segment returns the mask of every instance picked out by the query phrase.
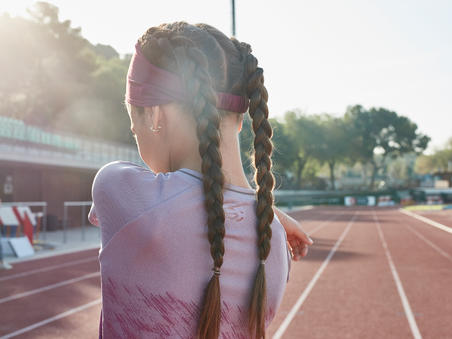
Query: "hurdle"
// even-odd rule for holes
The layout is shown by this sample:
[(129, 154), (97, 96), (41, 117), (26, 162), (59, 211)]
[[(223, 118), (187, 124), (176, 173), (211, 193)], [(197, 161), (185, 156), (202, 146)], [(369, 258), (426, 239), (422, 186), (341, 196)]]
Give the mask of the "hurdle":
[[(43, 201), (39, 202), (2, 202), (1, 205), (3, 207), (16, 207), (21, 217), (27, 216), (30, 220), (29, 220), (33, 226), (36, 230), (36, 238), (38, 238), (41, 231), (41, 227), (42, 225), (43, 236), (43, 240), (46, 240), (47, 216), (47, 202)], [(32, 212), (30, 207), (41, 207), (42, 211), (36, 213)], [(20, 225), (16, 231), (16, 237), (18, 234)]]

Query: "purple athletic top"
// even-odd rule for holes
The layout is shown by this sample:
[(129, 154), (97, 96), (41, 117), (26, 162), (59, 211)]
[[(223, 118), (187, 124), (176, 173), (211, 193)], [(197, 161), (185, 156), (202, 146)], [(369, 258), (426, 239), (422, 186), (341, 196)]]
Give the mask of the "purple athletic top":
[[(98, 337), (111, 338), (195, 338), (203, 292), (212, 275), (213, 262), (207, 237), (207, 219), (203, 204), (202, 173), (185, 168), (172, 172), (156, 174), (148, 169), (128, 161), (115, 161), (107, 164), (98, 171), (94, 179), (92, 189), (93, 202), (88, 217), (92, 224), (101, 227), (102, 245), (99, 254), (101, 276), (102, 308)], [(227, 184), (224, 191), (225, 229), (225, 252), (220, 278), (222, 309), (220, 331), (220, 338), (247, 338), (247, 313), (252, 287), (259, 262), (258, 257), (255, 206), (255, 190)], [(272, 224), (271, 250), (266, 262), (267, 301), (266, 326), (268, 326), (281, 302), (290, 271), (290, 254), (284, 229), (276, 216)]]

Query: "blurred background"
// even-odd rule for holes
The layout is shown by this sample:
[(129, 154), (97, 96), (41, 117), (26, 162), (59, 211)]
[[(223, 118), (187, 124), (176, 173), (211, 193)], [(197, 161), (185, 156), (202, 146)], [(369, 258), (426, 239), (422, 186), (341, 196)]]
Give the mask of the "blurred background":
[[(451, 90), (452, 26), (448, 17), (452, 9), (451, 1), (389, 1), (367, 2), (358, 1), (274, 2), (243, 1), (235, 4), (235, 32), (238, 39), (250, 43), (265, 73), (269, 97), (270, 116), (274, 127), (274, 170), (279, 190), (344, 191), (409, 190), (422, 187), (447, 189), (451, 186), (452, 165)], [(148, 27), (171, 21), (206, 22), (232, 36), (232, 14), (230, 1), (164, 2), (53, 1), (3, 1), (0, 6), (0, 185), (2, 202), (45, 201), (50, 225), (63, 217), (62, 201), (90, 199), (90, 188), (94, 174), (106, 162), (121, 159), (142, 163), (129, 130), (129, 120), (123, 104), (126, 73), (135, 41)], [(251, 178), (253, 170), (249, 160), (253, 136), (250, 128), (244, 128), (241, 138), (244, 165)], [(434, 193), (439, 200), (451, 199), (446, 190)]]

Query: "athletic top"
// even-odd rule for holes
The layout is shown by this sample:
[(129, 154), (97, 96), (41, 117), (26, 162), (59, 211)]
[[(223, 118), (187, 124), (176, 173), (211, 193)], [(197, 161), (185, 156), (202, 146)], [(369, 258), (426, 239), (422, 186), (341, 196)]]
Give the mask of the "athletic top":
[[(207, 218), (204, 206), (204, 197), (201, 173), (191, 169), (183, 168), (173, 172), (156, 174), (148, 169), (128, 161), (114, 161), (105, 165), (97, 172), (92, 185), (93, 202), (88, 217), (92, 224), (101, 227), (102, 246), (99, 252), (102, 298), (102, 307), (99, 338), (195, 338), (203, 293), (213, 273), (213, 260), (210, 254), (210, 244), (207, 237)], [(220, 328), (220, 338), (247, 338), (247, 315), (252, 288), (259, 263), (258, 255), (255, 207), (255, 190), (226, 183), (224, 191), (225, 229), (224, 245), (225, 251), (220, 280), (222, 310)], [(267, 291), (267, 307), (266, 328), (273, 318), (281, 302), (289, 275), (291, 258), (284, 229), (275, 215), (272, 225), (271, 250), (265, 264)]]

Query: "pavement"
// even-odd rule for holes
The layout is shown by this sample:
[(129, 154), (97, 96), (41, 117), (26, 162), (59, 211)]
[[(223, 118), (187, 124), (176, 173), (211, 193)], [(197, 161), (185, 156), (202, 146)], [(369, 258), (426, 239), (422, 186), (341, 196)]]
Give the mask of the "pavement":
[(95, 226), (88, 225), (84, 227), (72, 227), (66, 231), (66, 238), (63, 230), (46, 231), (45, 235), (42, 231), (38, 235), (34, 234), (33, 244), (33, 248), (35, 252), (33, 255), (21, 257), (16, 257), (11, 247), (7, 248), (6, 239), (3, 235), (2, 241), (3, 251), (3, 260), (6, 266), (10, 263), (14, 263), (38, 259), (52, 256), (97, 248), (101, 248), (101, 241), (100, 228)]

